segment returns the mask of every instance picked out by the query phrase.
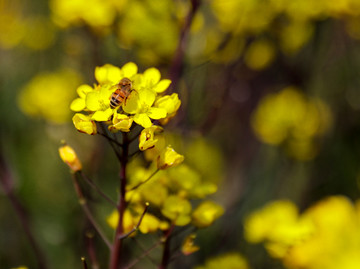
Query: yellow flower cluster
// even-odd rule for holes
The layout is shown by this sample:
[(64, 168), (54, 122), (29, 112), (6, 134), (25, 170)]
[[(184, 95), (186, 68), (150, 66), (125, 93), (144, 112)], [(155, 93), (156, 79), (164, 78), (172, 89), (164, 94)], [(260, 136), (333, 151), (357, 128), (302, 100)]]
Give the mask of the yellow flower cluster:
[(294, 87), (288, 87), (277, 93), (267, 95), (261, 100), (252, 117), (252, 126), (256, 134), (261, 141), (268, 144), (275, 145), (284, 144), (289, 154), (299, 160), (308, 160), (313, 158), (316, 154), (314, 139), (324, 134), (329, 129), (331, 122), (331, 115), (328, 107), (320, 99), (310, 99), (306, 97)]
[[(151, 166), (147, 168), (136, 160), (131, 163), (128, 168), (128, 176), (129, 182), (127, 188), (126, 200), (128, 203), (125, 231), (130, 231), (139, 219), (144, 209), (144, 203), (149, 202), (153, 211), (157, 212), (156, 216), (146, 212), (144, 219), (139, 228), (141, 232), (154, 232), (160, 229), (168, 229), (170, 225), (183, 226), (191, 224), (199, 228), (204, 228), (209, 226), (225, 212), (221, 206), (210, 200), (204, 200), (201, 202), (196, 202), (197, 206), (193, 208), (191, 201), (202, 199), (218, 190), (215, 183), (209, 182), (207, 178), (203, 180), (199, 172), (185, 163), (180, 163), (184, 157), (167, 148), (166, 153), (157, 153), (158, 149), (164, 141), (163, 134), (155, 132), (154, 140), (158, 141), (154, 147), (145, 151), (145, 158), (150, 161), (153, 161)], [(108, 217), (108, 222), (111, 227), (115, 228), (117, 224), (118, 216), (117, 210)], [(187, 253), (194, 249), (190, 239), (185, 242), (184, 248)], [(169, 167), (173, 167), (172, 169), (157, 171), (157, 169), (164, 169)], [(162, 154), (167, 154), (171, 157), (161, 157)], [(164, 165), (159, 159), (167, 160)]]
[(49, 19), (43, 16), (37, 15), (25, 17), (22, 11), (21, 1), (16, 0), (2, 0), (0, 3), (0, 23), (1, 27), (0, 36), (0, 48), (10, 49), (20, 44), (22, 44), (31, 49), (36, 50), (42, 50), (47, 48), (52, 45), (55, 39), (55, 27)]
[(295, 205), (289, 201), (280, 200), (270, 203), (263, 208), (254, 212), (248, 216), (245, 222), (245, 235), (248, 241), (254, 243), (264, 242), (266, 248), (271, 255), (282, 260), (287, 269), (316, 269), (320, 268), (329, 269), (354, 269), (360, 267), (360, 257), (358, 254), (360, 251), (360, 200), (356, 201), (355, 206), (350, 200), (343, 196), (333, 196), (322, 200), (309, 208), (300, 215)]
[[(76, 112), (84, 111), (86, 114), (76, 113), (73, 118), (73, 122), (76, 128), (81, 132), (89, 134), (95, 134), (97, 130), (95, 122), (106, 122), (109, 126), (109, 130), (115, 132), (120, 131), (125, 132), (129, 132), (133, 122), (145, 128), (151, 128), (153, 119), (165, 123), (175, 115), (181, 104), (177, 94), (167, 95), (162, 94), (167, 89), (171, 82), (169, 79), (161, 79), (161, 75), (158, 69), (154, 68), (149, 68), (143, 74), (138, 73), (138, 66), (131, 62), (126, 64), (121, 68), (108, 64), (96, 68), (95, 73), (95, 77), (99, 84), (92, 87), (88, 85), (81, 85), (77, 90), (79, 97), (71, 103), (71, 109)], [(119, 105), (113, 108), (110, 104), (110, 99), (114, 98)], [(130, 80), (129, 85), (124, 86), (121, 82), (124, 78)]]
[(206, 36), (209, 46), (215, 48), (221, 43), (225, 35), (231, 33), (233, 37), (227, 44), (224, 49), (215, 55), (217, 60), (226, 62), (231, 60), (238, 56), (244, 49), (243, 41), (250, 37), (255, 37), (252, 43), (244, 50), (245, 58), (245, 63), (251, 68), (257, 70), (267, 67), (275, 57), (276, 53), (275, 48), (278, 47), (286, 54), (293, 54), (299, 51), (309, 40), (312, 36), (314, 31), (314, 21), (318, 21), (331, 18), (344, 20), (349, 33), (356, 38), (360, 37), (359, 25), (360, 5), (358, 0), (343, 0), (334, 2), (325, 0), (314, 1), (310, 0), (294, 0), (290, 1), (282, 0), (267, 0), (263, 1), (251, 0), (211, 0), (211, 6), (212, 10), (217, 20), (216, 28), (208, 30), (213, 33)]

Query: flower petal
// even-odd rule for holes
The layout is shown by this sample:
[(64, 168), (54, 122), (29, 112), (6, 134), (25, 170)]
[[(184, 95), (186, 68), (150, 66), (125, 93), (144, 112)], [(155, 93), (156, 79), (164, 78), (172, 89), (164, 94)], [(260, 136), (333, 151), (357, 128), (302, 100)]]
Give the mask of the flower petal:
[(73, 100), (70, 106), (70, 109), (73, 111), (77, 112), (81, 111), (85, 108), (86, 104), (85, 106), (85, 100), (80, 98), (75, 98), (77, 99)]
[(92, 115), (91, 119), (97, 121), (105, 121), (109, 120), (109, 119), (113, 113), (113, 110), (110, 108), (109, 108), (104, 111), (100, 111), (102, 110), (97, 111)]
[(148, 111), (147, 110), (147, 114), (150, 118), (154, 119), (158, 119), (165, 118), (167, 115), (167, 111), (165, 109), (161, 108), (150, 107)]
[(155, 86), (153, 90), (158, 93), (164, 92), (170, 85), (171, 84), (171, 80), (167, 79), (164, 79), (162, 80)]
[(88, 93), (94, 90), (92, 87), (86, 84), (82, 84), (84, 85), (79, 86), (76, 91), (77, 91), (78, 94), (80, 98), (85, 98), (87, 94)]
[(118, 83), (122, 76), (122, 72), (120, 68), (112, 65), (110, 64), (106, 64), (98, 68), (97, 66), (95, 69), (95, 77), (96, 79), (100, 84), (109, 83), (113, 84)]
[(161, 75), (159, 70), (155, 68), (147, 68), (149, 69), (145, 70), (144, 75), (143, 73), (145, 82), (148, 86), (154, 86), (156, 84), (160, 81)]
[(121, 68), (121, 69), (123, 73), (123, 76), (129, 78), (133, 76), (137, 73), (138, 69), (137, 65), (135, 63), (131, 62), (130, 62), (126, 64)]
[(89, 92), (86, 96), (85, 103), (86, 101), (86, 107), (91, 111), (96, 111), (100, 109), (100, 105), (99, 100), (100, 96), (98, 91), (92, 91), (94, 92)]
[(139, 113), (134, 116), (134, 121), (138, 124), (144, 127), (144, 128), (148, 128), (152, 126), (152, 123), (149, 117), (144, 113)]

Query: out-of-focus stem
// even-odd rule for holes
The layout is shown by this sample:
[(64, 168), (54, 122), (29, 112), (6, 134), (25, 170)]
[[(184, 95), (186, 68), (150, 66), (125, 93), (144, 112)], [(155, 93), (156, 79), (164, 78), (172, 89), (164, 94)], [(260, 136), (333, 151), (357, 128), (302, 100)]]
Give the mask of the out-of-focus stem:
[(82, 206), (83, 210), (90, 222), (98, 233), (104, 242), (108, 247), (110, 250), (112, 247), (112, 246), (100, 227), (95, 220), (87, 204), (87, 201), (83, 194), (81, 189), (78, 183), (76, 176), (76, 174), (73, 174), (73, 182), (75, 190), (79, 200), (80, 205)]
[(166, 269), (169, 263), (171, 256), (170, 244), (171, 238), (171, 234), (175, 226), (173, 223), (169, 230), (166, 231), (164, 237), (162, 241), (163, 243), (163, 251), (161, 264), (159, 265), (159, 269)]
[(171, 91), (176, 87), (181, 76), (183, 67), (184, 61), (185, 52), (191, 25), (195, 15), (201, 3), (201, 0), (191, 0), (191, 8), (185, 20), (185, 22), (180, 34), (180, 36), (177, 48), (169, 70), (169, 76), (172, 82), (169, 91)]
[(116, 207), (117, 207), (117, 204), (108, 196), (89, 178), (85, 175), (83, 171), (79, 171), (80, 174), (83, 179), (93, 188), (105, 199), (110, 203)]
[(11, 173), (9, 168), (0, 152), (0, 183), (3, 188), (5, 193), (14, 209), (14, 210), (18, 217), (27, 237), (36, 257), (38, 264), (38, 269), (48, 269), (46, 262), (45, 256), (41, 250), (32, 232), (26, 210), (21, 203), (14, 193), (13, 188), (13, 181)]

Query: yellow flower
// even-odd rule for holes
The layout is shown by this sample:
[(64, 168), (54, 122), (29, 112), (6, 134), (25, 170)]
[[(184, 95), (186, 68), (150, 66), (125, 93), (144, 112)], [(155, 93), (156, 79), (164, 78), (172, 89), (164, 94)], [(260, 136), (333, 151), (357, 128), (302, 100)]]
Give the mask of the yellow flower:
[(169, 120), (175, 116), (181, 104), (181, 102), (178, 96), (178, 94), (174, 93), (171, 95), (166, 95), (159, 98), (155, 101), (155, 107), (162, 108), (164, 108), (165, 109), (167, 113), (166, 118), (162, 119), (159, 120), (162, 125), (163, 125), (167, 124)]
[(121, 68), (117, 67), (110, 64), (106, 64), (100, 67), (96, 67), (95, 70), (95, 77), (98, 82), (102, 85), (106, 84), (110, 84), (113, 85), (118, 83), (122, 78), (126, 77), (132, 80), (133, 76), (137, 75), (138, 68), (136, 64), (132, 62), (130, 62), (126, 64)]
[(77, 92), (79, 97), (72, 101), (70, 108), (73, 111), (78, 112), (83, 110), (86, 108), (86, 104), (85, 100), (87, 93), (88, 93), (94, 90), (93, 88), (88, 85), (84, 84), (85, 85), (82, 85), (77, 88)]
[(181, 252), (185, 255), (189, 255), (199, 250), (200, 248), (199, 246), (195, 245), (194, 240), (196, 238), (196, 234), (192, 233), (193, 234), (188, 235), (185, 239), (183, 243), (181, 248)]
[(219, 205), (213, 202), (208, 200), (201, 203), (194, 211), (192, 215), (192, 221), (195, 226), (201, 228), (207, 227), (209, 226), (218, 218), (224, 213), (224, 209)]
[(154, 147), (155, 145), (158, 141), (158, 139), (155, 139), (156, 134), (157, 134), (163, 131), (164, 130), (160, 127), (155, 125), (151, 126), (151, 127), (143, 129), (139, 137), (139, 149), (143, 151), (148, 149)]
[(128, 116), (124, 114), (120, 114), (115, 111), (112, 122), (113, 124), (108, 127), (110, 131), (114, 132), (118, 131), (125, 132), (129, 132), (133, 122), (133, 118)]
[(176, 225), (181, 226), (183, 226), (187, 224), (191, 221), (190, 215), (192, 207), (189, 201), (183, 198), (173, 195), (167, 197), (167, 198), (164, 202), (163, 208), (161, 209), (161, 213), (166, 217), (174, 221)]
[(171, 167), (176, 166), (183, 162), (184, 158), (184, 156), (177, 153), (171, 146), (167, 146), (160, 154), (158, 157), (157, 162), (157, 167), (160, 169), (166, 169)]
[(59, 148), (59, 154), (61, 158), (70, 168), (73, 172), (76, 172), (82, 170), (82, 165), (79, 159), (78, 158), (76, 153), (73, 148), (65, 144), (65, 145)]
[(72, 120), (75, 127), (79, 132), (85, 133), (91, 135), (93, 135), (97, 133), (97, 130), (96, 123), (90, 119), (92, 118), (90, 117), (80, 113), (76, 113), (73, 117)]
[[(131, 213), (129, 209), (125, 210), (123, 218), (123, 232), (125, 233), (129, 232), (136, 226), (137, 222), (136, 220)], [(111, 228), (115, 230), (117, 227), (119, 220), (119, 214), (117, 210), (113, 210), (111, 214), (108, 216), (106, 220), (108, 224)], [(133, 236), (136, 234), (134, 233), (129, 236)]]
[(143, 88), (133, 92), (131, 95), (131, 98), (129, 98), (123, 108), (125, 112), (130, 114), (134, 114), (134, 121), (145, 128), (151, 127), (152, 123), (151, 119), (158, 119), (165, 118), (167, 114), (165, 109), (153, 107), (156, 97), (156, 93), (148, 88)]

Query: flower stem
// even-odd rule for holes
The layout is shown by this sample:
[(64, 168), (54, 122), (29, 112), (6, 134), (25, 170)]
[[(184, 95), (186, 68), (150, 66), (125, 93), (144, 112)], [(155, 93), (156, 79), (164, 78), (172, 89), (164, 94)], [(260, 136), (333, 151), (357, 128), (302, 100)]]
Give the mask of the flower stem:
[(125, 198), (126, 192), (126, 186), (127, 180), (126, 175), (126, 171), (128, 159), (129, 141), (126, 133), (124, 133), (123, 136), (122, 150), (122, 154), (120, 160), (121, 167), (120, 174), (120, 194), (119, 201), (117, 206), (119, 215), (119, 219), (117, 227), (115, 233), (110, 259), (110, 269), (118, 269), (121, 261), (121, 255), (122, 239), (121, 237), (124, 233), (123, 225), (124, 213), (126, 209), (127, 205)]
[(175, 226), (173, 223), (169, 230), (166, 231), (164, 237), (162, 241), (163, 243), (163, 251), (161, 264), (159, 265), (159, 269), (166, 269), (169, 263), (171, 257), (170, 244), (171, 238), (171, 234)]

